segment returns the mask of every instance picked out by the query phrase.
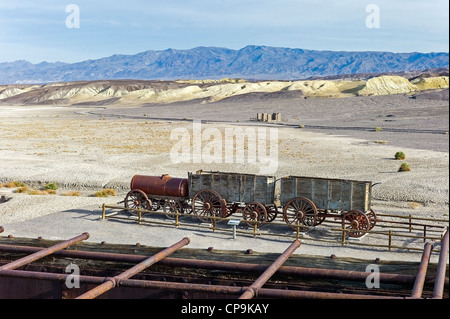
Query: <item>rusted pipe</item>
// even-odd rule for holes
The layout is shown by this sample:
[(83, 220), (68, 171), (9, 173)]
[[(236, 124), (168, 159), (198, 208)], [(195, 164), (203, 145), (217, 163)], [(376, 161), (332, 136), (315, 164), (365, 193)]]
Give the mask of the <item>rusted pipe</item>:
[[(168, 282), (137, 280), (122, 280), (120, 286), (134, 288), (147, 288), (183, 291), (223, 294), (240, 294), (248, 288), (240, 287), (217, 285), (211, 285), (190, 283)], [(295, 299), (301, 298), (320, 299), (406, 299), (402, 297), (396, 297), (376, 295), (350, 294), (323, 292), (307, 291), (293, 290), (260, 288), (258, 291), (258, 296), (264, 298), (280, 298), (284, 299), (288, 298)]]
[[(238, 295), (245, 291), (246, 287), (239, 287), (219, 285), (189, 283), (171, 282), (152, 281), (146, 280), (125, 279), (120, 281), (120, 285), (123, 287), (149, 289), (156, 289), (172, 291), (196, 292), (234, 295)], [(312, 299), (406, 299), (403, 297), (356, 294), (326, 292), (306, 291), (265, 288), (261, 288), (258, 292), (259, 296), (265, 298), (285, 298)], [(45, 273), (19, 270), (5, 270), (3, 274), (8, 277), (56, 281), (65, 281), (70, 274)], [(99, 284), (104, 283), (105, 277), (79, 275), (80, 283), (87, 284)]]
[(0, 266), (0, 275), (3, 270), (10, 269), (8, 270), (16, 269), (20, 267), (42, 258), (46, 256), (50, 255), (55, 252), (66, 248), (81, 241), (85, 240), (89, 238), (89, 233), (84, 233), (80, 235), (68, 240), (62, 242), (53, 246), (44, 249), (22, 258), (7, 264)]
[(448, 228), (441, 242), (441, 248), (440, 253), (439, 260), (436, 273), (436, 279), (434, 287), (433, 295), (433, 299), (442, 299), (443, 297), (444, 287), (445, 283), (446, 267), (448, 258), (449, 246), (449, 231)]
[[(266, 265), (247, 263), (232, 262), (208, 260), (198, 260), (178, 258), (166, 258), (158, 263), (162, 266), (179, 267), (201, 269), (233, 271), (253, 273), (257, 272), (261, 273), (268, 269)], [(364, 282), (367, 278), (368, 272), (345, 270), (312, 268), (292, 266), (281, 266), (277, 273), (285, 275), (290, 275), (302, 277), (319, 277), (325, 279), (350, 280), (360, 280)], [(132, 263), (138, 263), (148, 258), (148, 256), (138, 255), (97, 252), (74, 250), (64, 250), (53, 253), (56, 256), (105, 261)], [(416, 279), (415, 275), (380, 273), (380, 283), (404, 284), (413, 285)], [(45, 249), (41, 247), (6, 245), (0, 244), (0, 251), (11, 253), (33, 253)], [(435, 279), (434, 276), (427, 276), (424, 283), (434, 283)], [(449, 281), (446, 276), (445, 282), (445, 286), (449, 287)]]
[(112, 278), (108, 278), (106, 282), (87, 292), (78, 297), (77, 299), (91, 299), (95, 298), (113, 288), (120, 285), (120, 281), (126, 279), (130, 278), (154, 264), (161, 260), (170, 255), (181, 248), (190, 243), (190, 239), (186, 237), (180, 241), (149, 258), (145, 260), (133, 267), (119, 275)]
[(431, 254), (432, 248), (432, 244), (430, 243), (426, 243), (424, 247), (424, 249), (420, 265), (417, 273), (415, 282), (411, 296), (413, 298), (421, 298), (423, 291), (427, 271)]
[(246, 290), (240, 297), (239, 299), (252, 299), (256, 295), (258, 291), (272, 276), (283, 264), (293, 253), (301, 244), (300, 240), (295, 240), (282, 255), (278, 257), (272, 265), (268, 267), (266, 271), (249, 287)]

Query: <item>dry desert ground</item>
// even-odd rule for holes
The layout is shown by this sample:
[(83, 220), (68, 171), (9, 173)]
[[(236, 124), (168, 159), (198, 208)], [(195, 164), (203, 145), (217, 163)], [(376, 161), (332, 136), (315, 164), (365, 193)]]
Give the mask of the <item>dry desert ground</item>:
[[(130, 244), (139, 243), (151, 246), (167, 246), (188, 235), (191, 239), (190, 247), (235, 250), (251, 249), (264, 252), (283, 252), (290, 240), (239, 236), (234, 241), (229, 235), (188, 229), (100, 220), (102, 203), (114, 204), (122, 200), (128, 191), (131, 178), (136, 174), (158, 176), (164, 174), (186, 178), (189, 171), (206, 170), (258, 174), (267, 172), (278, 177), (291, 175), (371, 181), (379, 184), (373, 187), (372, 207), (376, 212), (444, 219), (448, 219), (449, 206), (448, 92), (447, 99), (429, 97), (417, 98), (402, 94), (378, 96), (331, 98), (315, 97), (307, 98), (292, 94), (249, 94), (209, 103), (199, 100), (170, 103), (149, 103), (143, 104), (119, 102), (106, 106), (86, 103), (66, 105), (16, 105), (0, 104), (0, 183), (4, 183), (0, 193), (8, 201), (0, 205), (0, 225), (6, 229), (4, 234), (12, 234), (16, 237), (44, 237), (50, 239), (66, 239), (86, 231), (91, 234), (90, 241)], [(205, 155), (214, 139), (224, 150), (226, 129), (249, 129), (258, 134), (263, 134), (268, 146), (276, 142), (276, 161), (270, 162), (271, 167), (259, 157), (252, 163), (244, 156), (244, 163), (225, 163), (223, 152), (222, 162), (208, 164), (205, 156), (199, 164), (190, 157), (183, 163), (176, 163), (171, 156), (171, 151), (180, 146), (180, 137), (173, 136), (174, 132), (187, 132), (192, 139), (198, 138), (198, 132), (202, 133), (202, 150)], [(306, 239), (297, 253), (368, 258), (380, 257), (389, 259), (420, 260), (420, 253), (343, 247), (339, 244), (317, 244)], [(13, 180), (27, 184), (30, 190), (39, 190), (48, 183), (56, 183), (59, 187), (54, 195), (30, 195), (5, 186)], [(282, 122), (268, 124), (253, 121), (257, 114), (279, 112), (282, 116)], [(110, 187), (116, 191), (116, 196), (104, 198), (93, 197), (94, 192)], [(398, 172), (402, 162), (407, 162), (412, 169), (408, 172)], [(395, 160), (394, 156), (399, 150), (406, 154), (406, 160)], [(361, 241), (376, 241), (370, 234)], [(79, 196), (69, 196), (72, 192), (79, 192)], [(246, 142), (244, 150), (252, 149)], [(187, 150), (193, 151), (193, 145), (189, 144)], [(423, 247), (423, 242), (417, 241), (418, 247)], [(217, 134), (208, 137), (205, 132)]]

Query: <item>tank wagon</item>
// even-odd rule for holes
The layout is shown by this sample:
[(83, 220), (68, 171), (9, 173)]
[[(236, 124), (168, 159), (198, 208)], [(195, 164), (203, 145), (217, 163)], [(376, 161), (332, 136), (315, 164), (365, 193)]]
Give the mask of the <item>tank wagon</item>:
[[(360, 237), (375, 227), (377, 218), (375, 212), (371, 208), (372, 182), (351, 180), (290, 176), (277, 179), (273, 176), (267, 176), (235, 173), (198, 171), (194, 173), (188, 173), (188, 178), (174, 178), (168, 175), (156, 176), (137, 175), (132, 178), (129, 191), (124, 200), (125, 206), (130, 212), (135, 214), (138, 209), (145, 211), (154, 211), (162, 209), (173, 219), (174, 213), (185, 214), (192, 214), (204, 222), (211, 221), (212, 217), (226, 218), (240, 213), (243, 220), (250, 225), (259, 227), (274, 220), (282, 211), (283, 219), (287, 225), (297, 230), (299, 226), (318, 226), (328, 218), (340, 220), (342, 226), (350, 237)], [(280, 183), (279, 189), (275, 186)]]

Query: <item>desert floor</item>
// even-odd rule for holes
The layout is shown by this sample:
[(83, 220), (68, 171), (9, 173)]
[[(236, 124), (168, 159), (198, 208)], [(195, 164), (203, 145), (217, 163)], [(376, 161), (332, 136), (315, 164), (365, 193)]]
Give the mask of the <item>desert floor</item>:
[[(37, 190), (49, 182), (60, 185), (56, 195), (34, 195), (16, 193), (14, 188), (0, 187), (0, 194), (11, 200), (0, 204), (0, 224), (5, 230), (4, 235), (33, 238), (40, 236), (49, 239), (67, 239), (86, 231), (91, 234), (89, 241), (166, 247), (186, 236), (191, 238), (190, 248), (214, 248), (220, 250), (252, 250), (263, 252), (283, 252), (289, 245), (290, 239), (273, 237), (264, 238), (242, 235), (233, 240), (230, 234), (198, 229), (187, 226), (179, 228), (113, 220), (101, 221), (101, 205), (119, 203), (128, 192), (131, 178), (137, 174), (158, 176), (164, 174), (187, 179), (188, 172), (207, 170), (274, 175), (278, 177), (291, 175), (373, 181), (380, 184), (373, 187), (372, 206), (375, 212), (448, 219), (449, 171), (448, 101), (429, 99), (414, 99), (403, 95), (333, 99), (256, 95), (232, 98), (214, 103), (199, 101), (168, 104), (126, 105), (116, 104), (108, 106), (85, 105), (71, 106), (44, 105), (22, 106), (0, 105), (0, 184), (18, 180)], [(219, 163), (207, 163), (207, 155), (213, 139), (225, 148), (226, 129), (247, 128), (276, 148), (276, 160), (267, 164), (262, 157), (251, 163), (245, 156), (243, 163), (225, 163), (225, 153), (217, 153)], [(354, 258), (420, 261), (421, 253), (400, 250), (372, 249), (315, 242), (316, 236), (335, 236), (322, 229), (305, 236), (297, 254), (328, 256), (332, 254)], [(179, 132), (201, 142), (202, 160), (198, 163), (191, 157), (184, 157), (186, 163), (176, 163), (170, 153), (181, 147)], [(252, 120), (256, 113), (282, 113), (283, 122), (266, 125)], [(118, 192), (116, 197), (98, 198), (92, 195), (103, 188), (113, 188)], [(368, 243), (382, 241), (369, 233), (360, 241)], [(394, 153), (402, 151), (408, 156), (404, 161), (394, 160)], [(401, 162), (408, 162), (411, 172), (398, 172)], [(61, 196), (71, 191), (79, 191), (81, 196)], [(193, 153), (193, 143), (184, 149)], [(405, 239), (398, 245), (405, 245), (412, 239)], [(417, 240), (417, 247), (423, 247), (423, 242)], [(247, 143), (243, 148), (253, 150)]]

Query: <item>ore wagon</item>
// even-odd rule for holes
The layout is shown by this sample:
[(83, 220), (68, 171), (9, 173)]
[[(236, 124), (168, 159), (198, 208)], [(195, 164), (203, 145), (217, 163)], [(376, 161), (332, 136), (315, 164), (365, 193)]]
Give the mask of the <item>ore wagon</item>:
[(316, 226), (324, 222), (325, 218), (333, 218), (337, 220), (341, 220), (342, 227), (348, 230), (347, 234), (351, 237), (360, 237), (373, 228), (376, 222), (376, 213), (370, 208), (371, 204), (372, 182), (337, 179), (314, 178), (308, 177), (290, 176), (281, 179), (281, 186), (280, 201), (283, 208), (283, 217), (286, 223), (293, 228), (297, 228), (298, 225), (309, 226)]
[(211, 216), (216, 216), (225, 218), (242, 211), (242, 217), (251, 225), (256, 223), (258, 227), (265, 222), (271, 222), (277, 216), (277, 208), (274, 202), (274, 197), (275, 177), (247, 174), (216, 172), (207, 172), (199, 171), (196, 173), (189, 173), (189, 196), (192, 200), (192, 213), (202, 220), (209, 221)]

